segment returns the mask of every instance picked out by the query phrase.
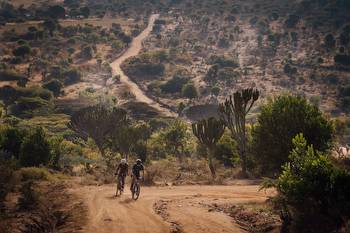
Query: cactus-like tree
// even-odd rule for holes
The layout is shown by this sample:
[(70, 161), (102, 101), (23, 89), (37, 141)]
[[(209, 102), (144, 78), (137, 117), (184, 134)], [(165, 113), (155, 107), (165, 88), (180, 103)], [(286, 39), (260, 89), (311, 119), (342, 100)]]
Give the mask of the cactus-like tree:
[(242, 171), (243, 175), (247, 176), (247, 167), (246, 146), (247, 142), (246, 135), (246, 117), (249, 112), (259, 97), (259, 92), (257, 89), (249, 88), (236, 92), (232, 95), (226, 99), (224, 103), (220, 104), (219, 109), (219, 114), (221, 119), (230, 130), (233, 138), (237, 141), (238, 147), (238, 151), (241, 161), (242, 167)]
[(213, 158), (216, 144), (222, 136), (224, 132), (225, 128), (225, 124), (222, 120), (218, 120), (212, 117), (210, 118), (201, 120), (196, 123), (193, 123), (192, 126), (193, 134), (198, 138), (199, 142), (206, 146), (208, 152), (207, 155), (209, 168), (211, 172), (213, 178), (214, 178), (216, 174), (214, 165), (213, 164)]

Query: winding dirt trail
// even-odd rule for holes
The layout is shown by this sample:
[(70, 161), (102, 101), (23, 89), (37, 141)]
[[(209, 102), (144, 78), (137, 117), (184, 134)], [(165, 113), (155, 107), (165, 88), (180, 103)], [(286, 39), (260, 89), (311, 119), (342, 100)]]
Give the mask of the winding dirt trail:
[(177, 114), (168, 109), (163, 107), (158, 103), (147, 96), (140, 88), (137, 84), (130, 80), (130, 78), (123, 72), (121, 68), (121, 64), (127, 59), (134, 56), (138, 55), (142, 48), (142, 41), (151, 33), (155, 20), (160, 16), (157, 14), (152, 14), (149, 19), (148, 25), (144, 31), (134, 38), (128, 49), (118, 58), (110, 64), (113, 72), (113, 76), (119, 75), (121, 83), (125, 84), (130, 88), (130, 92), (134, 94), (137, 101), (143, 102), (153, 107), (165, 115), (171, 117), (175, 117)]
[(258, 192), (259, 186), (255, 185), (250, 185), (242, 184), (231, 186), (200, 186), (196, 185), (192, 186), (156, 187), (142, 187), (140, 199), (136, 201), (132, 201), (129, 190), (125, 192), (122, 197), (114, 197), (115, 187), (111, 185), (95, 186), (84, 186), (75, 190), (78, 194), (82, 196), (89, 210), (88, 224), (82, 232), (89, 233), (176, 233), (185, 232), (192, 233), (213, 233), (222, 232), (227, 233), (245, 232), (230, 217), (223, 213), (213, 211), (209, 211), (207, 205), (211, 204), (261, 202), (266, 200), (268, 194), (264, 192)]

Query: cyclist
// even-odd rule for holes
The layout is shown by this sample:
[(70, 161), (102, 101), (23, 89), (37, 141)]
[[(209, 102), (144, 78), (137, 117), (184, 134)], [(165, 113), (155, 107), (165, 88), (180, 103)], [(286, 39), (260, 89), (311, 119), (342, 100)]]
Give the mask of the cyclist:
[(142, 177), (144, 177), (144, 167), (142, 163), (141, 159), (137, 159), (135, 164), (134, 164), (132, 168), (132, 172), (131, 176), (132, 178), (132, 182), (130, 188), (131, 192), (132, 192), (133, 184), (134, 186), (135, 179), (139, 179), (141, 178), (140, 173), (142, 170)]
[(125, 179), (128, 174), (128, 169), (129, 167), (127, 162), (126, 159), (121, 159), (121, 160), (117, 168), (115, 175), (117, 175), (119, 181), (120, 178), (121, 180), (122, 186), (122, 190), (124, 190)]

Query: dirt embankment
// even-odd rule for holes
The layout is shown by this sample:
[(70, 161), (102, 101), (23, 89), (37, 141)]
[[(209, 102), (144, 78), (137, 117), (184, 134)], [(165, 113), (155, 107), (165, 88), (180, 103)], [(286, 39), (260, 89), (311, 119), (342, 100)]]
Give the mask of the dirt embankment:
[(259, 186), (253, 185), (240, 184), (232, 186), (197, 186), (199, 185), (190, 186), (142, 187), (141, 196), (139, 200), (135, 201), (131, 200), (129, 190), (127, 190), (122, 197), (114, 198), (115, 187), (111, 185), (77, 187), (71, 191), (82, 196), (88, 207), (88, 222), (82, 232), (91, 233), (119, 232), (126, 233), (135, 233), (142, 232), (146, 233), (181, 232), (187, 232), (196, 233), (203, 232), (207, 233), (228, 232), (248, 232), (231, 217), (223, 211), (213, 211), (211, 207), (213, 205), (218, 206), (230, 203), (235, 204), (257, 202), (264, 202), (269, 195), (273, 195), (273, 191), (265, 192), (258, 192)]

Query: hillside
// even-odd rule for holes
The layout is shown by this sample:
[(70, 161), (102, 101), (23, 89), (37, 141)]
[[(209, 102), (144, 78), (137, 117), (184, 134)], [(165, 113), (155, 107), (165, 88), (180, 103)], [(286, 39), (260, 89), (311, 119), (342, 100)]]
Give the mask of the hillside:
[(0, 0), (0, 233), (80, 232), (84, 233), (124, 232), (170, 233), (234, 232), (347, 233), (350, 227), (350, 0), (60, 0)]

